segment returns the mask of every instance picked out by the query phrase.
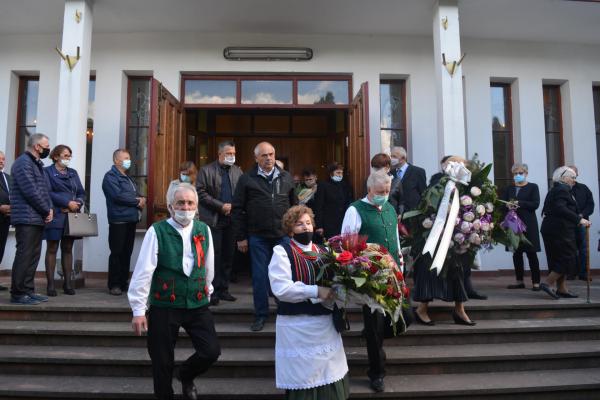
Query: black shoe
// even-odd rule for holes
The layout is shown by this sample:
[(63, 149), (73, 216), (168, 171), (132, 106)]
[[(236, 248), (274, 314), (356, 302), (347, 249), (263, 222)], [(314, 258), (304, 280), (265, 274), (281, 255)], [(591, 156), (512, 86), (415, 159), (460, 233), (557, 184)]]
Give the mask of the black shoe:
[(376, 392), (383, 392), (385, 391), (385, 387), (384, 378), (378, 378), (374, 379), (371, 379), (370, 381), (370, 385), (372, 389)]
[(469, 326), (473, 326), (477, 323), (471, 320), (467, 321), (468, 320), (464, 320), (455, 312), (457, 311), (453, 311), (452, 314), (453, 319), (455, 324)]
[(177, 379), (181, 382), (182, 386), (182, 391), (183, 399), (188, 400), (197, 400), (198, 398), (198, 394), (193, 380), (189, 381), (185, 381), (181, 379), (179, 370), (177, 370), (175, 374)]
[(6, 287), (2, 285), (0, 285), (0, 291), (4, 291), (8, 290), (8, 287)]
[(541, 290), (541, 289), (539, 285), (537, 286), (533, 286), (531, 290), (533, 291), (537, 291), (536, 292)]
[(250, 329), (252, 331), (259, 331), (263, 330), (264, 326), (266, 322), (266, 318), (262, 317), (257, 317), (251, 326)]
[(39, 300), (34, 299), (28, 295), (24, 295), (16, 297), (12, 296), (10, 301), (12, 304), (25, 305), (37, 305), (41, 303), (41, 301)]
[(209, 306), (217, 306), (219, 304), (220, 300), (218, 296), (217, 295), (213, 293), (211, 296), (209, 304), (211, 305)]
[(57, 295), (57, 291), (53, 288), (47, 288), (47, 296), (52, 297), (56, 297)]
[(540, 284), (540, 289), (546, 293), (551, 297), (556, 300), (557, 300), (560, 298), (547, 284), (543, 283)]
[(578, 295), (573, 294), (569, 292), (565, 292), (565, 293), (557, 291), (556, 290), (556, 295), (562, 298), (578, 298)]
[(67, 295), (74, 295), (76, 294), (75, 290), (71, 288), (63, 287), (63, 293)]
[(37, 293), (29, 293), (28, 296), (33, 299), (40, 302), (48, 302), (48, 297)]
[(413, 313), (415, 317), (415, 320), (422, 325), (431, 326), (435, 325), (435, 322), (431, 320), (429, 321), (425, 321), (421, 319), (415, 309)]
[(120, 287), (112, 287), (109, 292), (111, 295), (118, 296), (122, 295), (122, 291)]
[(233, 296), (228, 292), (223, 292), (218, 295), (218, 298), (221, 300), (233, 302), (237, 300), (237, 298)]
[(487, 300), (489, 296), (485, 295), (484, 295), (474, 291), (475, 292), (468, 293), (467, 295), (469, 299), (483, 300)]
[(516, 284), (512, 284), (507, 286), (507, 289), (523, 289), (525, 288), (525, 284), (523, 283), (520, 283)]

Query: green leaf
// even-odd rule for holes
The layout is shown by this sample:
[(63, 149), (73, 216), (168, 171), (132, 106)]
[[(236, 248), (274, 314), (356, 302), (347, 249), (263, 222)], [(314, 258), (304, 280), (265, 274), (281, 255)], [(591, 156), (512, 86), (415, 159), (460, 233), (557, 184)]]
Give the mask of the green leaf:
[(353, 281), (354, 281), (357, 288), (358, 288), (364, 285), (366, 282), (367, 281), (366, 278), (362, 277), (352, 277)]

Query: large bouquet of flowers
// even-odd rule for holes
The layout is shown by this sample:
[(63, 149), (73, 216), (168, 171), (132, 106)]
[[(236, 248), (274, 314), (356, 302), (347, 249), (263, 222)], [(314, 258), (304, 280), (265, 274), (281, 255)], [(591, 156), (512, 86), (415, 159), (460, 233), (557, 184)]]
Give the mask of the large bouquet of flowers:
[[(391, 318), (395, 333), (402, 333), (406, 328), (406, 324), (402, 315), (402, 307), (409, 308), (409, 290), (404, 280), (403, 274), (392, 256), (385, 247), (378, 244), (368, 243), (366, 237), (355, 233), (335, 236), (329, 239), (326, 247), (327, 251), (318, 255), (323, 262), (318, 278), (321, 283), (334, 289), (338, 305), (344, 307), (349, 303), (369, 306), (373, 312), (381, 312)], [(399, 326), (400, 332), (395, 331)]]
[[(424, 193), (418, 209), (405, 213), (403, 217), (409, 228), (410, 234), (404, 238), (404, 244), (410, 246), (412, 259), (415, 261), (429, 251), (433, 259), (435, 254), (427, 249), (439, 250), (443, 246), (447, 246), (447, 253), (442, 261), (444, 266), (460, 264), (470, 268), (473, 264), (476, 255), (479, 250), (491, 249), (495, 244), (500, 243), (511, 249), (517, 248), (521, 242), (527, 242), (522, 230), (510, 228), (514, 226), (503, 221), (502, 201), (498, 199), (496, 186), (488, 179), (492, 164), (485, 165), (477, 160), (477, 154), (473, 159), (466, 163), (465, 173), (470, 179), (461, 179), (450, 171), (436, 184), (428, 188)], [(448, 183), (451, 179), (458, 183), (450, 189), (458, 191), (458, 213), (451, 214), (451, 206), (444, 205), (444, 197), (448, 192)], [(437, 222), (439, 229), (448, 230), (447, 241), (431, 243), (432, 231)], [(462, 162), (454, 162), (455, 166), (465, 168)], [(438, 273), (442, 270), (438, 265)], [(449, 219), (455, 214), (454, 220)], [(454, 228), (447, 228), (452, 224)], [(432, 265), (432, 270), (437, 266)]]

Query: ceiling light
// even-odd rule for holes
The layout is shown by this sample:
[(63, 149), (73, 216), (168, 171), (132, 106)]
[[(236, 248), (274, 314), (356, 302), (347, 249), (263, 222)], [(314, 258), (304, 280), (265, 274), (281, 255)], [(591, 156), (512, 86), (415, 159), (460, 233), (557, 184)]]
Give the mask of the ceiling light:
[(226, 47), (223, 52), (224, 58), (228, 60), (241, 61), (253, 60), (262, 61), (307, 61), (312, 59), (313, 55), (313, 49), (301, 47)]

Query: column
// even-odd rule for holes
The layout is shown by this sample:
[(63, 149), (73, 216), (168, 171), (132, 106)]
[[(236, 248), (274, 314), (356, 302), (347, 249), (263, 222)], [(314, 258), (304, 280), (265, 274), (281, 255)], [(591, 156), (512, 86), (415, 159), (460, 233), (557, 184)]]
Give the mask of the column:
[[(458, 0), (437, 0), (434, 6), (433, 28), (434, 50), (434, 65), (436, 85), (437, 104), (438, 151), (440, 156), (452, 154), (450, 155), (466, 156), (466, 142), (464, 122), (464, 111), (462, 77), (462, 67), (458, 63), (461, 57)], [(455, 66), (451, 74), (442, 62), (444, 55), (448, 66)]]
[[(86, 135), (88, 108), (88, 94), (90, 70), (92, 23), (92, 0), (65, 0), (65, 7), (61, 50), (64, 55), (68, 55), (71, 62), (71, 68), (66, 60), (60, 59), (60, 72), (58, 96), (56, 143), (50, 145), (65, 144), (73, 149), (73, 158), (71, 167), (77, 170), (81, 179), (85, 178), (86, 148)], [(78, 47), (80, 51), (80, 58), (76, 61)]]

